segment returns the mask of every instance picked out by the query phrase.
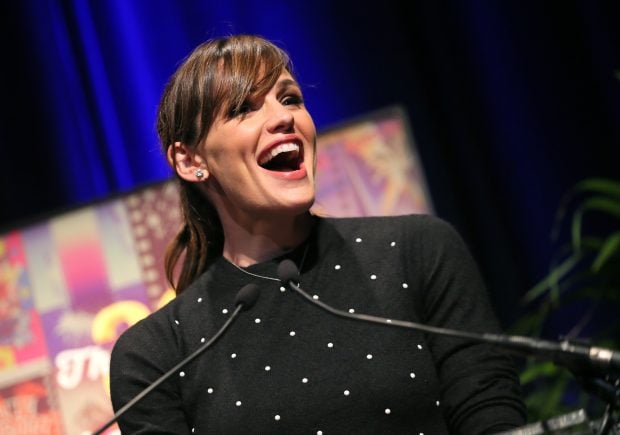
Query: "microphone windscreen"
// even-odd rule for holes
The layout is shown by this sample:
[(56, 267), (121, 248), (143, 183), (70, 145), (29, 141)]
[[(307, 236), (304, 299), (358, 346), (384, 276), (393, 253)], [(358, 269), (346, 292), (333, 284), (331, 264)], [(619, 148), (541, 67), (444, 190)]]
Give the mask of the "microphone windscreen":
[(287, 284), (291, 281), (297, 282), (299, 278), (299, 271), (296, 265), (293, 261), (289, 259), (284, 259), (278, 266), (277, 271), (278, 277), (282, 282)]
[(259, 289), (257, 285), (253, 283), (250, 283), (241, 288), (237, 294), (235, 300), (235, 306), (241, 304), (244, 311), (252, 307), (256, 302), (259, 296)]

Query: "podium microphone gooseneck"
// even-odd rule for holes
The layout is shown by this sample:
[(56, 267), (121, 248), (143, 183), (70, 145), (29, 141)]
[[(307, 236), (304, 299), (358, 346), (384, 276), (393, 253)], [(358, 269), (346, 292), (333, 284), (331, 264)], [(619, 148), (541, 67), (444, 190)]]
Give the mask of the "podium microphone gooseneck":
[(252, 283), (245, 286), (239, 290), (235, 298), (235, 310), (213, 337), (155, 381), (141, 392), (115, 413), (113, 417), (96, 431), (91, 435), (100, 435), (106, 429), (114, 423), (127, 411), (132, 408), (135, 404), (177, 372), (191, 362), (215, 343), (229, 327), (241, 311), (247, 310), (255, 304), (259, 296), (258, 286)]
[(299, 279), (299, 270), (293, 261), (285, 259), (278, 266), (278, 276), (281, 281), (313, 304), (334, 315), (348, 319), (379, 324), (385, 326), (400, 327), (440, 335), (466, 339), (478, 342), (494, 344), (519, 354), (550, 360), (557, 364), (568, 368), (576, 372), (581, 372), (607, 374), (620, 374), (620, 352), (608, 349), (588, 346), (572, 343), (567, 340), (556, 342), (526, 337), (487, 333), (475, 333), (431, 326), (418, 323), (383, 318), (364, 314), (350, 313), (334, 308), (310, 296), (298, 285)]

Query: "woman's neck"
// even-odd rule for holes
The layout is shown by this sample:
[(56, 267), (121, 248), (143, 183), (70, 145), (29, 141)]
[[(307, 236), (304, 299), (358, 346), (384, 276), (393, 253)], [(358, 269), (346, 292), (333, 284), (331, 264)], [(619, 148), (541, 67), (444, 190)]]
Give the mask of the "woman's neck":
[(311, 231), (313, 218), (308, 212), (293, 218), (287, 217), (279, 219), (258, 220), (251, 220), (244, 222), (233, 220), (226, 220), (222, 222), (225, 239), (223, 250), (223, 255), (226, 259), (239, 266), (245, 267), (274, 258), (296, 247), (306, 239)]

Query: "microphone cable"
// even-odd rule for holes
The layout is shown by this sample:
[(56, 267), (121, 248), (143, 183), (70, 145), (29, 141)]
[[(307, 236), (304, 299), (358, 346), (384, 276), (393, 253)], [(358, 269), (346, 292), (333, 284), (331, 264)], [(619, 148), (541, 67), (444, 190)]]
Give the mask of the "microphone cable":
[[(319, 300), (315, 300), (296, 283), (299, 279), (299, 270), (293, 261), (285, 259), (278, 266), (278, 278), (311, 303), (334, 315), (344, 318), (387, 326), (399, 327), (451, 337), (471, 340), (476, 342), (497, 345), (517, 354), (550, 360), (571, 370), (584, 373), (600, 373), (604, 375), (620, 373), (620, 352), (610, 349), (585, 346), (573, 343), (567, 340), (557, 342), (522, 336), (487, 333), (475, 333), (425, 325), (417, 323), (343, 311), (332, 307)], [(620, 397), (615, 397), (615, 403), (620, 404)]]

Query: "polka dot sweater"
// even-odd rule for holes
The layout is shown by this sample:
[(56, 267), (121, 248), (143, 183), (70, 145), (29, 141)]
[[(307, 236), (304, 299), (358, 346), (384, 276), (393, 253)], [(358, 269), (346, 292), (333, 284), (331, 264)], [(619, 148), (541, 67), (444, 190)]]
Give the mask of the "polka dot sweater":
[(301, 266), (300, 284), (313, 298), (345, 311), (476, 332), (498, 332), (497, 326), (475, 264), (458, 234), (446, 222), (430, 216), (416, 215), (393, 217), (353, 218), (317, 218), (310, 239), (287, 255), (240, 270), (221, 257), (200, 278), (166, 306), (127, 330), (116, 343), (111, 360), (111, 387), (113, 406), (117, 410), (216, 333), (234, 310), (234, 299), (239, 288), (253, 281), (260, 287), (260, 296), (254, 307), (244, 312), (215, 345), (137, 404), (119, 421), (123, 433), (202, 433), (337, 434), (348, 433), (469, 434), (490, 433), (518, 426), (524, 423), (524, 408), (519, 395), (519, 385), (510, 358), (489, 346), (407, 330), (338, 318), (309, 303), (274, 279), (279, 261), (288, 257)]

